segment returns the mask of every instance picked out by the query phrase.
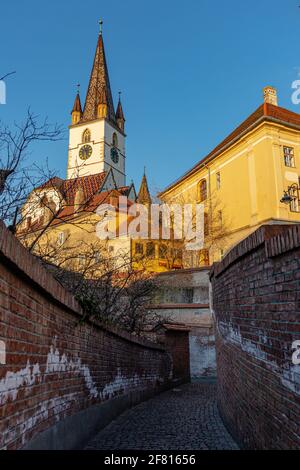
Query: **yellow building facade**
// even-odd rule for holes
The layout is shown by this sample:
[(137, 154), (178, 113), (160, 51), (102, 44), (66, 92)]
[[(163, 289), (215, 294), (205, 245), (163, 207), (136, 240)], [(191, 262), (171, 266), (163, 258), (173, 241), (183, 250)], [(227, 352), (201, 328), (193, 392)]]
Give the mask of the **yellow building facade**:
[[(161, 199), (166, 202), (203, 202), (208, 219), (214, 220), (212, 227), (217, 224), (221, 227), (216, 237), (218, 240), (214, 243), (212, 234), (209, 244), (204, 246), (205, 256), (199, 260), (200, 264), (209, 264), (220, 259), (226, 251), (262, 224), (288, 224), (300, 222), (299, 184), (300, 168), (300, 115), (287, 110), (278, 106), (276, 89), (267, 86), (264, 90), (264, 103), (209, 154), (184, 175), (160, 194)], [(285, 193), (285, 203), (280, 201)]]

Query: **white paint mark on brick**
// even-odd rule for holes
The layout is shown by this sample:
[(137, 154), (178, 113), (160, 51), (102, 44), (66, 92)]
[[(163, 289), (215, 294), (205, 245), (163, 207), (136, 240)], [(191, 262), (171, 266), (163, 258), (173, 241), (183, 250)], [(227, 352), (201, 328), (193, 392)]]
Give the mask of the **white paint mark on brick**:
[(31, 366), (28, 360), (26, 367), (16, 372), (8, 371), (5, 376), (0, 382), (0, 405), (4, 404), (9, 400), (15, 401), (17, 397), (18, 391), (21, 387), (27, 386), (31, 386), (40, 381), (41, 381), (41, 375), (40, 371), (39, 364)]
[[(265, 351), (264, 351), (255, 343), (242, 337), (239, 330), (234, 328), (230, 323), (220, 322), (216, 322), (217, 331), (224, 341), (237, 345), (245, 352), (254, 357), (258, 360), (263, 361), (268, 369), (272, 370), (273, 373), (277, 375), (282, 385), (294, 393), (300, 396), (300, 366), (289, 363), (282, 365), (277, 364), (276, 362), (269, 359)], [(262, 337), (261, 332), (260, 334), (266, 345), (267, 336)]]
[(54, 351), (54, 346), (51, 346), (50, 351), (47, 356), (46, 370), (46, 374), (52, 373), (69, 372), (80, 373), (84, 378), (86, 386), (90, 393), (91, 397), (97, 398), (98, 392), (95, 384), (92, 378), (89, 367), (81, 363), (81, 359), (78, 357), (74, 360), (71, 358), (68, 360), (67, 356), (63, 353), (61, 357), (57, 347)]
[(4, 341), (2, 340), (0, 340), (0, 365), (5, 365), (6, 363), (6, 345)]
[[(117, 369), (117, 374), (113, 380), (104, 387), (102, 391), (98, 390), (92, 376), (89, 368), (86, 364), (82, 364), (80, 357), (72, 358), (68, 358), (66, 354), (60, 355), (59, 350), (53, 346), (51, 346), (44, 369), (45, 373), (41, 373), (39, 364), (37, 363), (32, 366), (28, 360), (26, 367), (16, 372), (8, 371), (5, 376), (0, 382), (0, 406), (10, 401), (15, 401), (21, 388), (27, 387), (26, 394), (30, 394), (30, 387), (38, 383), (45, 382), (49, 374), (63, 374), (67, 372), (72, 372), (75, 376), (79, 374), (83, 377), (91, 398), (109, 399), (118, 394), (127, 392), (132, 388), (142, 387), (146, 383), (151, 383), (155, 384), (159, 381), (163, 381), (163, 378), (158, 375), (154, 374), (150, 377), (145, 375), (134, 374), (133, 376), (124, 376), (120, 368)], [(27, 439), (25, 435), (39, 423), (53, 416), (56, 421), (63, 419), (67, 411), (78, 398), (79, 392), (76, 392), (53, 398), (39, 403), (30, 417), (23, 422), (18, 422), (18, 425), (5, 436), (2, 449), (6, 447), (8, 443), (16, 438), (21, 434), (23, 446)]]
[[(119, 367), (117, 370), (117, 374), (113, 381), (106, 385), (103, 389), (101, 393), (101, 399), (107, 399), (111, 398), (117, 394), (120, 394), (122, 391), (125, 392), (129, 389), (137, 386), (142, 379), (142, 377), (139, 377), (136, 373), (134, 376), (130, 377), (123, 376)], [(151, 380), (154, 381), (160, 378), (157, 376), (153, 376)]]
[(50, 414), (53, 409), (55, 421), (57, 422), (64, 418), (67, 411), (77, 399), (77, 393), (71, 393), (63, 396), (60, 396), (52, 399), (46, 400), (40, 403), (32, 416), (22, 423), (20, 431), (22, 435), (22, 444), (24, 445), (26, 442), (26, 433), (28, 432), (41, 422), (47, 420)]
[(257, 359), (271, 364), (273, 362), (267, 359), (267, 354), (255, 343), (242, 337), (239, 328), (234, 328), (231, 324), (227, 324), (223, 322), (219, 322), (217, 325), (219, 332), (225, 341), (228, 341), (241, 347), (242, 350), (253, 356)]
[(289, 370), (284, 370), (282, 374), (281, 380), (282, 384), (290, 390), (298, 395), (300, 395), (300, 365), (292, 365)]

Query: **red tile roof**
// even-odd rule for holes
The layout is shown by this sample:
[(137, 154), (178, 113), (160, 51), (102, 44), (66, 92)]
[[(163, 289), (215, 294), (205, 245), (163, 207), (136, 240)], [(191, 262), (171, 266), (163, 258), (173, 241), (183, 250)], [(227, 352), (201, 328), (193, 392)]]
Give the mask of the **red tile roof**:
[(56, 176), (51, 178), (50, 179), (41, 185), (37, 188), (36, 189), (53, 188), (61, 190), (63, 186), (64, 182), (64, 180)]
[(244, 133), (257, 126), (264, 121), (275, 121), (293, 127), (300, 127), (300, 115), (284, 108), (267, 103), (264, 103), (244, 121), (219, 144), (205, 157), (189, 170), (181, 177), (159, 194), (162, 195), (170, 189), (186, 178), (190, 176), (203, 166), (203, 164), (217, 157), (223, 151), (241, 137)]
[[(55, 188), (60, 191), (66, 203), (51, 223), (51, 226), (58, 225), (63, 221), (65, 222), (70, 218), (74, 217), (74, 200), (77, 189), (82, 188), (84, 192), (84, 205), (75, 214), (79, 216), (85, 213), (90, 213), (95, 212), (99, 205), (104, 204), (113, 204), (111, 198), (114, 194), (115, 197), (128, 194), (130, 186), (126, 186), (111, 190), (99, 192), (100, 189), (106, 175), (104, 171), (103, 173), (67, 180), (63, 180), (57, 177), (52, 178), (38, 188), (38, 189), (51, 188)], [(44, 225), (43, 217), (34, 222), (30, 226), (31, 230), (40, 230)], [(128, 208), (133, 202), (128, 200), (127, 202)]]
[(54, 188), (59, 190), (66, 202), (69, 206), (74, 204), (74, 200), (76, 191), (80, 188), (83, 190), (86, 201), (99, 191), (103, 183), (106, 176), (106, 172), (102, 172), (97, 174), (65, 180), (58, 177), (54, 177), (50, 179), (45, 183), (37, 188), (38, 189)]
[(82, 188), (84, 193), (85, 200), (87, 201), (95, 194), (99, 191), (103, 183), (106, 176), (106, 172), (96, 174), (67, 180), (64, 181), (63, 189), (66, 201), (68, 205), (73, 205), (76, 191), (80, 188)]

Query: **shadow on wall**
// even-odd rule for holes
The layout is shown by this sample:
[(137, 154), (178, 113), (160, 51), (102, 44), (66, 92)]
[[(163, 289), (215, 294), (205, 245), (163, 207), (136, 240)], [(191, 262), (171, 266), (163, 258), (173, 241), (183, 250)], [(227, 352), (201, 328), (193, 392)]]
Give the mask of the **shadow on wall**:
[(300, 388), (300, 365), (293, 362), (293, 342), (299, 339), (300, 318), (299, 305), (300, 283), (300, 225), (263, 226), (233, 248), (221, 262), (213, 266), (211, 273), (213, 292), (213, 307), (216, 319), (216, 335), (218, 378), (218, 400), (219, 408), (228, 427), (242, 447), (249, 449), (300, 449), (300, 410), (299, 406)]

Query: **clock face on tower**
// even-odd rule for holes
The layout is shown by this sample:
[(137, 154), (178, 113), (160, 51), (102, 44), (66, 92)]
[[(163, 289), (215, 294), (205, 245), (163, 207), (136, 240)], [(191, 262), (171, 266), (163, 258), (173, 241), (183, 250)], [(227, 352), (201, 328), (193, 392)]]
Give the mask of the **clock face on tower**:
[(79, 154), (80, 159), (85, 160), (87, 160), (92, 154), (92, 147), (89, 145), (85, 145), (80, 149)]
[(119, 160), (119, 156), (118, 151), (115, 147), (112, 147), (111, 150), (111, 158), (113, 162), (117, 164)]

